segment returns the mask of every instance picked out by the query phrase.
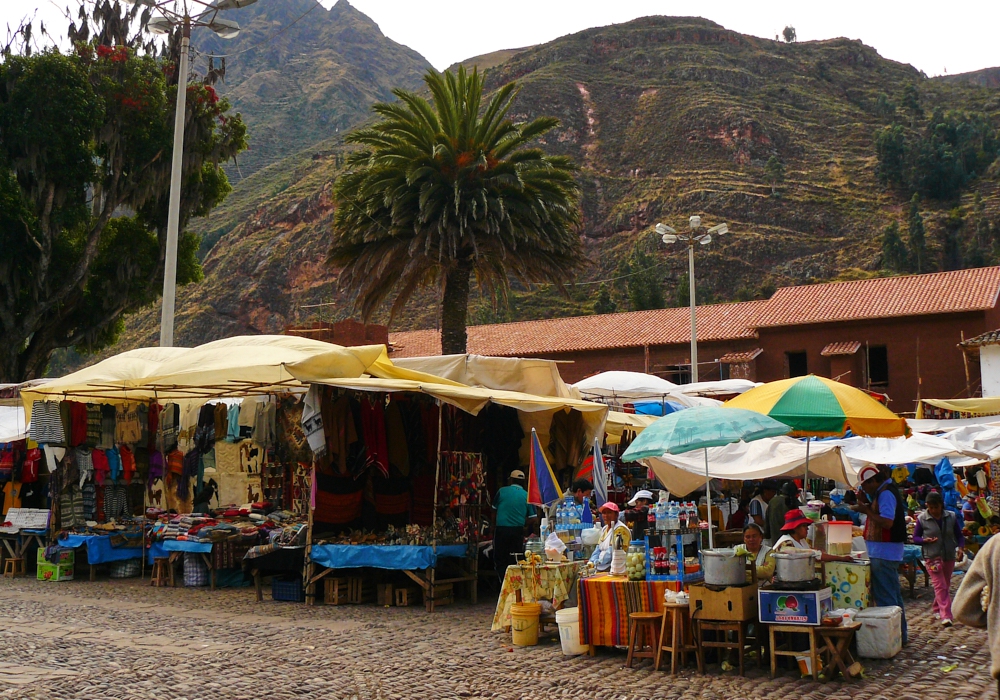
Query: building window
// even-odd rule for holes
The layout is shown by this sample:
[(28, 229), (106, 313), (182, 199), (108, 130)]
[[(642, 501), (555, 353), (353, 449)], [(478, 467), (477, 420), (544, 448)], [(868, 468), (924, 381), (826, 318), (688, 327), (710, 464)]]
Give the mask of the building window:
[(869, 346), (867, 350), (869, 385), (875, 388), (886, 388), (889, 383), (889, 373), (887, 351), (886, 346)]
[(786, 357), (788, 368), (788, 377), (790, 378), (808, 375), (807, 353), (804, 351), (797, 351), (795, 352), (786, 352)]
[(681, 364), (679, 365), (667, 365), (661, 374), (663, 378), (676, 384), (687, 384), (691, 382), (691, 368), (690, 364)]
[(727, 380), (731, 378), (731, 367), (729, 363), (720, 363), (720, 380)]

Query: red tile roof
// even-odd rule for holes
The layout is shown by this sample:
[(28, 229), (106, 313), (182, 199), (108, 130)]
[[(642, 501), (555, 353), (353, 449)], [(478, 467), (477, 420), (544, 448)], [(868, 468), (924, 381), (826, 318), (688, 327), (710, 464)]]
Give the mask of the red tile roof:
[[(690, 343), (690, 313), (687, 307), (475, 326), (468, 327), (468, 349), (470, 353), (498, 356), (516, 356), (630, 347)], [(697, 329), (699, 342), (742, 339), (756, 337), (752, 324), (766, 301), (748, 302), (697, 306)], [(403, 331), (389, 334), (393, 348), (392, 357), (405, 357), (440, 354), (440, 339), (437, 331)]]
[[(986, 310), (996, 306), (1000, 289), (1000, 266), (957, 271), (780, 288), (769, 300), (698, 306), (698, 341), (740, 340), (757, 337), (756, 328)], [(470, 353), (499, 356), (524, 356), (631, 347), (672, 345), (690, 343), (689, 309), (677, 308), (468, 327), (468, 349)], [(441, 353), (439, 333), (435, 329), (390, 333), (393, 358), (436, 355)], [(823, 354), (837, 354), (828, 345)]]
[(763, 352), (763, 348), (755, 348), (749, 351), (739, 352), (732, 352), (724, 354), (723, 356), (719, 358), (719, 362), (725, 364), (738, 364), (752, 361)]
[(1000, 266), (957, 271), (780, 288), (771, 298), (755, 324), (757, 328), (830, 322), (985, 310), (995, 307), (1000, 289)]
[(821, 356), (851, 355), (855, 354), (859, 349), (861, 344), (860, 341), (838, 341), (826, 345), (820, 352)]

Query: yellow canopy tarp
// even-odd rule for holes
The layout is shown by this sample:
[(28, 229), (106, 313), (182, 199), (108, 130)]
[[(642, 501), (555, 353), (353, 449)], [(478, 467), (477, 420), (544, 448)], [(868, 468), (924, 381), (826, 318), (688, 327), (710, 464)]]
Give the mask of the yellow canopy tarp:
[(606, 441), (608, 445), (620, 444), (621, 436), (626, 428), (638, 433), (660, 418), (660, 416), (627, 413), (615, 411), (609, 411), (605, 425)]
[(947, 410), (981, 416), (990, 416), (1000, 414), (1000, 397), (982, 397), (980, 398), (954, 399), (921, 399), (918, 404), (916, 417), (921, 420), (924, 416), (924, 404)]

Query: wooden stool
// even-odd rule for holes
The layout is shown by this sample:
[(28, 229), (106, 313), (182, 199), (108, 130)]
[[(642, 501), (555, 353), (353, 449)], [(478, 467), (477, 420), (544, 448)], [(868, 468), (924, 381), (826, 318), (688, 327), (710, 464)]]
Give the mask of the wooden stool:
[[(681, 656), (681, 666), (686, 663), (688, 652), (697, 652), (697, 647), (685, 641), (685, 637), (690, 637), (690, 609), (688, 604), (666, 604), (661, 629), (654, 670), (659, 670), (663, 651), (671, 652), (671, 674), (676, 675), (678, 654)], [(667, 622), (670, 618), (670, 645), (664, 643), (667, 631)]]
[(13, 578), (20, 575), (24, 575), (25, 571), (23, 558), (10, 557), (5, 560), (4, 571), (4, 578), (8, 577)]
[[(782, 656), (793, 657), (805, 655), (810, 656), (813, 680), (818, 680), (819, 672), (819, 659), (820, 655), (817, 643), (818, 639), (816, 632), (819, 628), (815, 626), (768, 624), (770, 655), (770, 675), (773, 679), (776, 671), (777, 657)], [(800, 651), (781, 649), (776, 645), (775, 633), (798, 634), (806, 635), (809, 641), (809, 649)]]
[[(739, 656), (739, 675), (744, 676), (744, 654), (749, 622), (745, 621), (705, 620), (696, 618), (693, 622), (695, 630), (695, 637), (698, 672), (704, 674), (705, 658), (705, 652), (706, 648), (727, 649), (725, 650), (736, 649)], [(723, 636), (722, 640), (705, 641), (704, 632), (721, 632)], [(736, 633), (737, 641), (729, 641), (728, 636), (729, 631)]]
[(151, 578), (150, 585), (158, 587), (165, 587), (169, 585), (170, 571), (170, 562), (169, 557), (155, 557), (154, 564), (151, 573)]
[[(629, 643), (626, 667), (631, 668), (633, 659), (649, 658), (654, 660), (657, 655), (657, 648), (660, 644), (657, 629), (658, 623), (662, 625), (663, 613), (655, 612), (631, 612), (629, 616)], [(649, 644), (644, 643), (648, 640)]]
[(855, 622), (848, 625), (843, 625), (835, 627), (817, 627), (815, 633), (825, 645), (821, 650), (821, 654), (826, 655), (829, 659), (820, 672), (825, 680), (831, 680), (838, 668), (846, 681), (858, 676), (862, 671), (861, 664), (854, 660), (850, 652), (850, 644), (857, 629), (861, 627), (861, 622)]
[(394, 588), (395, 600), (395, 605), (399, 607), (404, 607), (412, 605), (417, 601), (418, 589), (410, 587)]

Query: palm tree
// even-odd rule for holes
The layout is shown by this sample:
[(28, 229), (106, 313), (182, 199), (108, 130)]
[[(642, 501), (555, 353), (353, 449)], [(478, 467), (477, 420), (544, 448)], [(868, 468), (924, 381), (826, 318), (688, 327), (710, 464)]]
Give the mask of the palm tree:
[(329, 264), (343, 267), (339, 283), (353, 292), (356, 304), (366, 321), (391, 297), (391, 316), (399, 312), (418, 288), (433, 285), (443, 286), (441, 301), (442, 350), (446, 354), (466, 353), (467, 309), (473, 273), (480, 291), (506, 299), (510, 276), (525, 283), (552, 282), (561, 287), (579, 272), (585, 260), (577, 230), (579, 189), (573, 177), (575, 166), (568, 157), (546, 155), (538, 148), (526, 145), (559, 124), (555, 118), (543, 117), (516, 125), (506, 116), (519, 89), (514, 83), (503, 85), (483, 107), (483, 80), (477, 70), (459, 69), (457, 74), (428, 72), (424, 79), (434, 103), (406, 90), (393, 91), (399, 101), (372, 106), (380, 121), (350, 133), (346, 140), (362, 147), (347, 159), (347, 170), (333, 187), (336, 206)]

